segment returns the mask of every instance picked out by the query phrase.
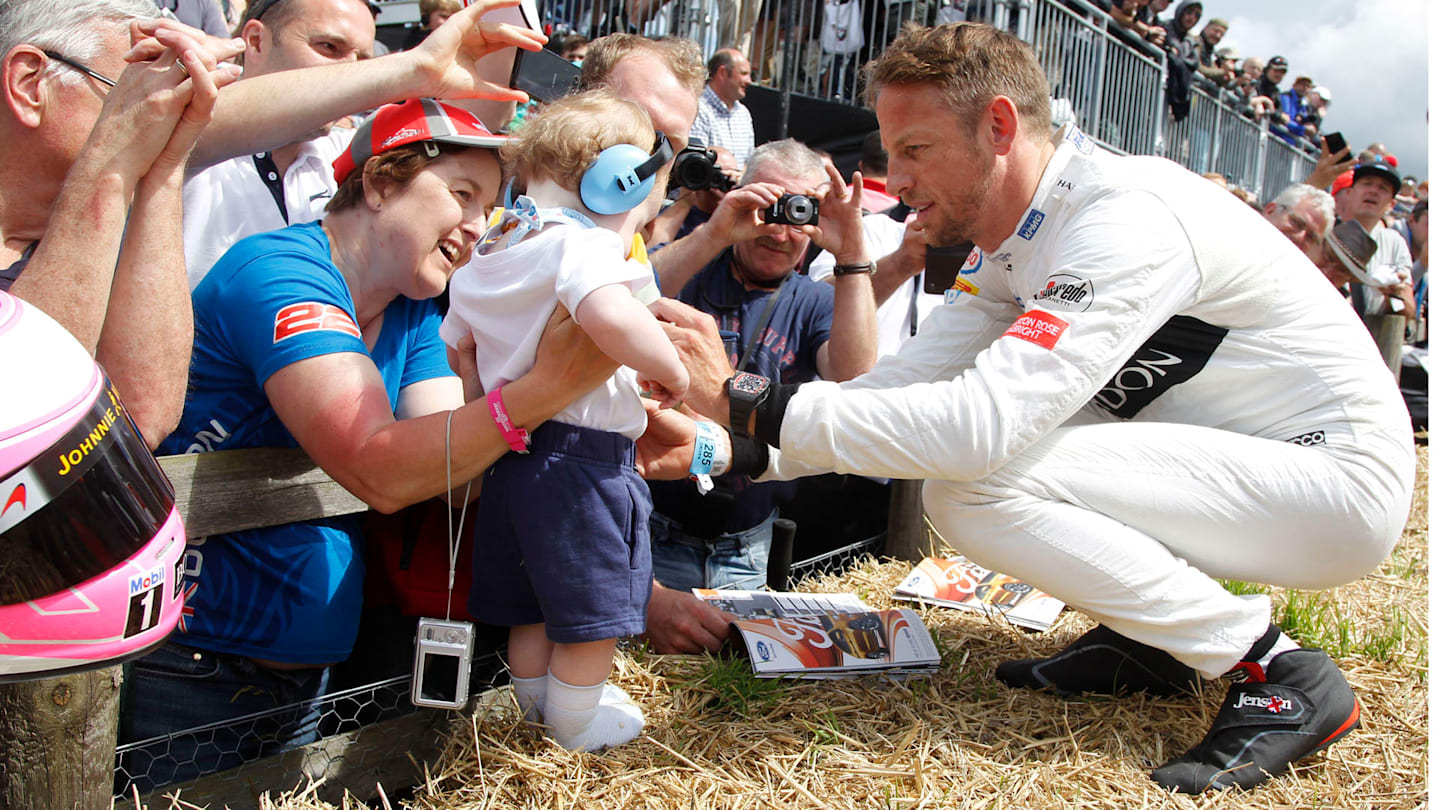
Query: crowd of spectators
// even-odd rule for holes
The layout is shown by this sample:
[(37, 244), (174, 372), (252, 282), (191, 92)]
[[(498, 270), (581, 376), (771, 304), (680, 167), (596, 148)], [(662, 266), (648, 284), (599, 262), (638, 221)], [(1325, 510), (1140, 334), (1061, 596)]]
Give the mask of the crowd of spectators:
[[(734, 368), (780, 383), (851, 380), (900, 347), (945, 299), (921, 291), (925, 241), (907, 206), (887, 190), (888, 158), (877, 131), (864, 137), (857, 173), (847, 178), (813, 148), (792, 139), (758, 143), (746, 99), (753, 67), (744, 49), (718, 47), (703, 66), (696, 42), (622, 34), (557, 37), (550, 45), (578, 66), (592, 102), (629, 118), (623, 138), (578, 104), (515, 118), (505, 49), (538, 46), (541, 36), (521, 26), (476, 27), (495, 3), (421, 0), (422, 19), (402, 53), (376, 54), (374, 8), (363, 0), (251, 0), (230, 37), (149, 19), (149, 0), (88, 0), (73, 15), (50, 15), (45, 0), (0, 0), (7, 67), (54, 80), (62, 99), (34, 92), (0, 121), (18, 147), (0, 166), (9, 179), (0, 206), (6, 261), (0, 285), (54, 314), (106, 365), (150, 444), (172, 454), (249, 447), (302, 447), (333, 477), (379, 511), (394, 511), (447, 493), (490, 472), (518, 439), (492, 423), (501, 388), (515, 423), (540, 423), (566, 411), (583, 393), (607, 381), (628, 420), (590, 400), (570, 432), (537, 434), (540, 445), (589, 452), (597, 426), (626, 497), (640, 521), (615, 535), (608, 562), (642, 572), (625, 587), (623, 615), (596, 631), (545, 634), (559, 622), (584, 623), (540, 594), (501, 591), (533, 550), (511, 537), (504, 571), (478, 543), (474, 564), (490, 584), (473, 613), (526, 628), (510, 640), (533, 717), (565, 717), (562, 745), (589, 749), (635, 737), (644, 721), (604, 685), (615, 636), (644, 629), (659, 652), (717, 650), (727, 633), (727, 616), (689, 596), (690, 587), (759, 586), (764, 580), (774, 522), (797, 488), (721, 474), (708, 492), (689, 480), (627, 487), (645, 414), (598, 347), (642, 370), (657, 400), (678, 399), (688, 382), (665, 360), (570, 295), (574, 318), (550, 316), (550, 296), (526, 313), (524, 362), (487, 368), (474, 323), (496, 306), (470, 287), (453, 299), (460, 327), (442, 333), (439, 298), (475, 247), (570, 220), (598, 226), (605, 239), (574, 227), (553, 261), (582, 264), (592, 242), (630, 273), (584, 284), (625, 288), (626, 318), (643, 312), (628, 295), (674, 298), (714, 317)], [(330, 520), (193, 540), (186, 557), (188, 623), (167, 645), (138, 662), (120, 728), (132, 742), (322, 696), (359, 639), (365, 560), (362, 522)], [(1262, 211), (1364, 315), (1398, 311), (1425, 343), (1428, 185), (1398, 174), (1395, 159), (1377, 142), (1352, 159), (1318, 141), (1330, 92), (1299, 75), (1285, 91), (1286, 58), (1244, 59), (1222, 43), (1229, 25), (1192, 0), (1162, 19), (1170, 0), (1116, 0), (1107, 6), (1116, 28), (1165, 50), (1176, 82), (1200, 82), (1289, 141), (1321, 143), (1316, 175), (1264, 204)], [(613, 212), (584, 195), (584, 169), (619, 144), (647, 158), (707, 149), (723, 182), (665, 195), (668, 159), (632, 206)], [(845, 88), (847, 65), (886, 44), (849, 27), (861, 4), (826, 2), (809, 24), (830, 30), (816, 74), (830, 90)], [(237, 763), (188, 752), (189, 770), (153, 764), (167, 754), (140, 749), (136, 766), (158, 784)], [(307, 707), (286, 718), (245, 757), (315, 739), (317, 718)], [(814, 219), (777, 224), (768, 213), (793, 197), (813, 199)], [(533, 197), (498, 217), (503, 165)], [(514, 173), (514, 145), (497, 154), (505, 128), (546, 159)], [(591, 120), (609, 141), (584, 147), (548, 128), (547, 112), (573, 134)], [(492, 479), (482, 509), (516, 499)], [(181, 3), (170, 11), (207, 31), (213, 22)], [(613, 735), (588, 730), (597, 713), (624, 726)], [(118, 164), (122, 193), (94, 180)], [(463, 385), (456, 371), (492, 383), (488, 394)], [(62, 33), (87, 42), (58, 55)], [(100, 226), (78, 227), (94, 209), (105, 212)]]

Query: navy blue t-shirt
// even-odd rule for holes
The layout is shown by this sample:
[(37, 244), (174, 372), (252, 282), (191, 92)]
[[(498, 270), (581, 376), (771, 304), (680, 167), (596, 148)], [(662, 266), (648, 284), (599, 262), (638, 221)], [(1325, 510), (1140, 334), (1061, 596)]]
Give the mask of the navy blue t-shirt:
[[(732, 366), (783, 383), (800, 383), (818, 378), (818, 349), (829, 340), (834, 307), (834, 291), (832, 285), (793, 273), (781, 287), (775, 307), (766, 322), (761, 322), (773, 291), (769, 289), (746, 290), (731, 272), (731, 253), (728, 249), (687, 283), (678, 299), (715, 317), (719, 330), (739, 333), (739, 340), (726, 342)], [(687, 532), (703, 537), (744, 530), (759, 524), (775, 507), (792, 499), (795, 491), (795, 482), (752, 483), (746, 476), (729, 474), (715, 478), (716, 490), (702, 497), (690, 481), (651, 482), (656, 511), (682, 524)], [(739, 368), (740, 359), (758, 331), (759, 339), (746, 368)]]

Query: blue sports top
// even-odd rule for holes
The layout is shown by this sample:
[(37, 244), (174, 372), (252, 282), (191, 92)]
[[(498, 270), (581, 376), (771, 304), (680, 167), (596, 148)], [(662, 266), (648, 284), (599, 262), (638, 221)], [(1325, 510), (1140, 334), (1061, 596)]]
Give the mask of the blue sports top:
[[(299, 446), (268, 402), (263, 386), (273, 373), (294, 362), (323, 354), (353, 352), (369, 355), (383, 379), (393, 411), (401, 389), (415, 382), (452, 375), (438, 331), (440, 315), (434, 303), (398, 297), (387, 306), (374, 350), (367, 350), (356, 322), (352, 299), (343, 277), (330, 258), (330, 243), (318, 221), (251, 236), (231, 247), (193, 292), (195, 339), (187, 398), (179, 427), (158, 448), (164, 454), (197, 453), (225, 449)], [(348, 657), (358, 629), (364, 577), (360, 514), (189, 540), (186, 555), (185, 602), (178, 641), (201, 648), (279, 661), (324, 664)]]

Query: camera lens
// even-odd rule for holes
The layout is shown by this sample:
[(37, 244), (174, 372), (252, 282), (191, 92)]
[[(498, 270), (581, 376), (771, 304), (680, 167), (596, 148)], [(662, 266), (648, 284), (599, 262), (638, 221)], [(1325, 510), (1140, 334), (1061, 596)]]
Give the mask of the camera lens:
[(785, 217), (792, 224), (798, 225), (808, 223), (813, 215), (814, 208), (809, 197), (799, 195), (789, 197), (785, 204)]

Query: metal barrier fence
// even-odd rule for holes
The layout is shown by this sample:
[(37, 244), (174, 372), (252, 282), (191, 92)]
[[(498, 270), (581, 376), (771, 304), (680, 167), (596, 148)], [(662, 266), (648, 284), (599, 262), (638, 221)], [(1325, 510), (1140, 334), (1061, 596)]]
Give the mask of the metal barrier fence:
[(1165, 68), (1163, 51), (1138, 39), (1128, 43), (1108, 30), (1104, 19), (1083, 15), (1063, 4), (1043, 0), (1035, 5), (1019, 33), (1031, 43), (1056, 99), (1052, 107), (1056, 123), (1065, 123), (1069, 115), (1093, 139), (1114, 151), (1132, 154), (1153, 154), (1159, 142), (1159, 124), (1164, 111)]
[(1191, 113), (1182, 121), (1175, 121), (1165, 105), (1167, 62), (1163, 50), (1114, 25), (1107, 12), (1085, 0), (883, 0), (868, 4), (858, 0), (556, 0), (540, 3), (543, 18), (560, 33), (577, 32), (593, 38), (616, 31), (687, 37), (698, 42), (707, 56), (719, 47), (738, 46), (751, 60), (754, 82), (781, 92), (862, 105), (861, 67), (885, 48), (907, 21), (927, 25), (964, 20), (985, 22), (1010, 31), (1032, 44), (1053, 90), (1052, 114), (1057, 125), (1074, 121), (1103, 147), (1125, 154), (1161, 154), (1199, 173), (1215, 171), (1267, 201), (1287, 185), (1305, 178), (1316, 162), (1313, 154), (1289, 145), (1202, 87), (1198, 79), (1191, 92)]

